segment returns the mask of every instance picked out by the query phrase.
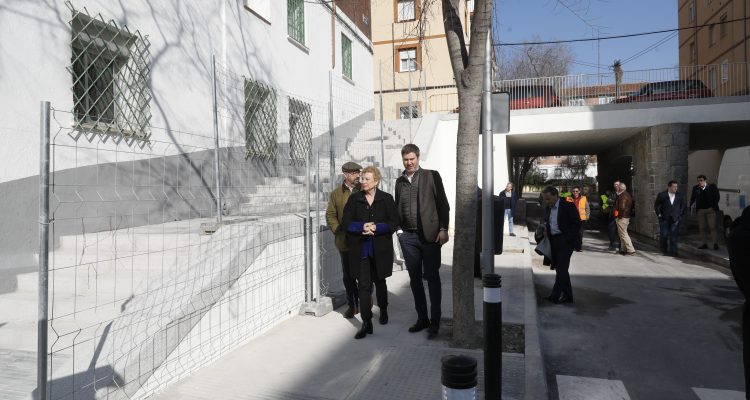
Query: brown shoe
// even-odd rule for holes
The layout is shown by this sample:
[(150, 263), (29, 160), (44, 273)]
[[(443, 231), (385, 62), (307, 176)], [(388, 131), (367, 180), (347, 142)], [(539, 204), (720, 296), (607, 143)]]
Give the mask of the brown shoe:
[(635, 256), (636, 254), (636, 252), (625, 252), (627, 253), (623, 253), (623, 255), (628, 256)]
[(355, 306), (349, 306), (345, 312), (344, 312), (343, 316), (348, 319), (353, 318), (356, 313), (357, 315), (357, 311)]

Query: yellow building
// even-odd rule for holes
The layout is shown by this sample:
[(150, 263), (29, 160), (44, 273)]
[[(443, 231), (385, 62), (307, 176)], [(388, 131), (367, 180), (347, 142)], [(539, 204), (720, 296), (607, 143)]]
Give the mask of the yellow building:
[(678, 27), (683, 28), (679, 33), (679, 65), (684, 67), (681, 77), (685, 79), (700, 79), (711, 89), (714, 95), (732, 95), (748, 93), (748, 73), (747, 64), (749, 51), (748, 40), (750, 33), (750, 20), (745, 19), (750, 15), (750, 0), (678, 0)]
[[(440, 0), (429, 1), (430, 8), (422, 9), (425, 0), (371, 0), (374, 79), (376, 116), (379, 111), (379, 94), (382, 87), (383, 111), (383, 120), (401, 119), (416, 118), (429, 113), (450, 113), (459, 106), (454, 83), (453, 72), (448, 53)], [(464, 29), (464, 37), (468, 45), (470, 26), (465, 22), (470, 20), (473, 8), (473, 0), (461, 1), (460, 15)], [(411, 107), (408, 105), (411, 96)]]

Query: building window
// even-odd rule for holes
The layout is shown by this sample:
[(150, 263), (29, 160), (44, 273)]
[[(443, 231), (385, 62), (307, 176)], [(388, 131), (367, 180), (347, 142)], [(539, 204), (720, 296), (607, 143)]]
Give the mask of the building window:
[(545, 169), (541, 169), (540, 172), (541, 177), (545, 180), (548, 179), (548, 171)]
[(716, 42), (715, 29), (715, 25), (710, 25), (708, 29), (709, 43), (709, 47), (713, 46)]
[(114, 21), (107, 23), (101, 20), (92, 18), (85, 13), (73, 10), (71, 52), (71, 63), (68, 68), (72, 78), (73, 112), (77, 129), (101, 133), (116, 134), (139, 139), (147, 139), (149, 134), (151, 91), (148, 84), (149, 78), (149, 42), (137, 31), (131, 32), (124, 28), (119, 28)]
[(555, 159), (560, 159), (563, 157), (559, 156), (554, 156)]
[(288, 10), (288, 36), (304, 46), (305, 43), (304, 0), (287, 0)]
[(412, 47), (410, 48), (404, 48), (398, 49), (399, 72), (417, 71), (417, 47)]
[(399, 113), (398, 119), (421, 118), (421, 102), (412, 102), (412, 106), (409, 106), (409, 103), (397, 103)]
[(541, 160), (545, 160), (546, 158), (546, 156), (539, 156), (538, 159)]
[(694, 42), (691, 42), (689, 47), (691, 64), (695, 65), (697, 62), (697, 54), (696, 47)]
[(728, 17), (726, 13), (724, 13), (720, 18), (720, 38), (726, 37), (727, 33), (727, 21)]
[(342, 33), (342, 72), (345, 77), (351, 80), (352, 78), (352, 43), (350, 39)]
[(717, 86), (717, 72), (715, 66), (711, 66), (709, 70), (709, 87), (713, 90), (715, 90)]
[(275, 160), (277, 153), (277, 112), (276, 91), (271, 87), (253, 80), (245, 79), (244, 89), (245, 109), (244, 117), (246, 140), (246, 157), (263, 160)]
[(688, 10), (689, 17), (688, 15), (689, 21), (690, 22), (695, 21), (696, 17), (695, 7), (695, 3), (696, 2), (692, 1), (689, 6), (689, 12)]
[(729, 81), (729, 62), (726, 58), (725, 60), (723, 60), (720, 66), (721, 68), (721, 83), (723, 84)]
[(562, 168), (555, 168), (554, 171), (554, 177), (557, 178), (561, 178), (562, 176)]
[(251, 12), (266, 22), (270, 24), (271, 18), (271, 0), (244, 0), (244, 7)]
[(396, 0), (396, 21), (399, 22), (411, 21), (416, 20), (417, 16), (418, 9), (417, 0)]
[(300, 100), (289, 97), (289, 122), (290, 144), (290, 157), (293, 163), (304, 164), (310, 154), (311, 148), (312, 123), (311, 120), (311, 105)]
[(469, 13), (473, 13), (474, 11), (474, 0), (467, 0), (467, 10)]

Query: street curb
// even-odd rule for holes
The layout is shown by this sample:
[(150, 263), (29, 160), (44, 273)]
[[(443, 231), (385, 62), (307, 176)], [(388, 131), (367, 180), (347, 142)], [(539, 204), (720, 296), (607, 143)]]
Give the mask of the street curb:
[(541, 336), (539, 330), (539, 318), (537, 301), (533, 277), (532, 250), (530, 245), (528, 228), (526, 230), (526, 240), (523, 241), (524, 251), (528, 260), (524, 265), (525, 269), (523, 274), (524, 278), (524, 304), (525, 315), (524, 319), (525, 331), (525, 400), (549, 400), (545, 366), (542, 354), (541, 343)]

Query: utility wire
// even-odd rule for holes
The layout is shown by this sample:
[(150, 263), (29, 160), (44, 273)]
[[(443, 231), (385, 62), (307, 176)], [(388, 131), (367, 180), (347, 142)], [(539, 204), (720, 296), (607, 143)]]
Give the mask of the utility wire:
[(672, 33), (640, 51), (621, 61), (622, 66), (623, 65), (640, 57), (657, 48), (669, 40), (677, 36), (678, 32), (674, 32)]
[(750, 17), (745, 17), (726, 21), (711, 23), (700, 25), (654, 31), (645, 32), (630, 34), (617, 35), (595, 38), (588, 38), (552, 41), (528, 42), (516, 42), (498, 43), (494, 46), (516, 46), (531, 45), (554, 44), (564, 43), (583, 42), (602, 40), (620, 39), (625, 38), (643, 36), (664, 33), (676, 32), (678, 31), (713, 26), (735, 22), (739, 22), (749, 20)]

